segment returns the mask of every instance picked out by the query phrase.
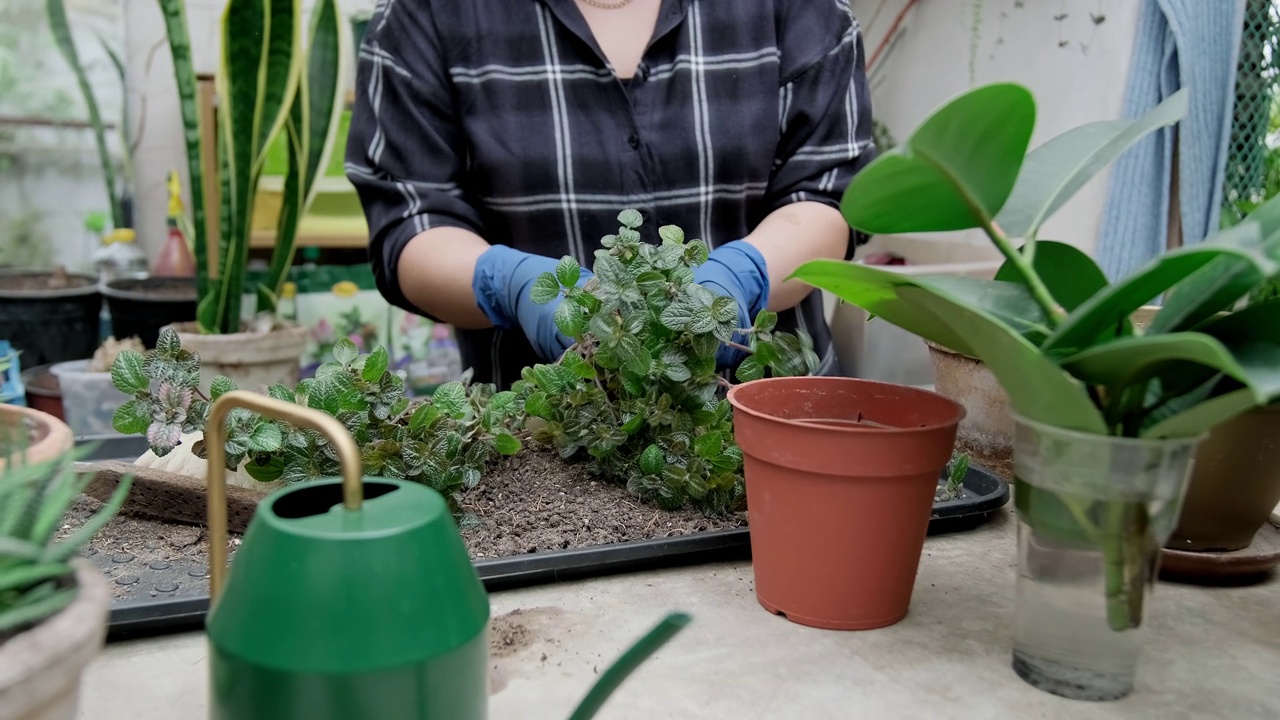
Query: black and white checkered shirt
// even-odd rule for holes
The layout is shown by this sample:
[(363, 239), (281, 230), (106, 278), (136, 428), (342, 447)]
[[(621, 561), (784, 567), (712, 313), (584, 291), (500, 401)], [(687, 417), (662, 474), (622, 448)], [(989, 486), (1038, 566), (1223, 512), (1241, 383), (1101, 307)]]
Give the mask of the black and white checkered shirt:
[[(472, 230), (490, 242), (553, 257), (570, 254), (588, 266), (601, 237), (617, 230), (616, 214), (627, 207), (642, 211), (651, 234), (662, 224), (676, 224), (713, 246), (744, 237), (774, 209), (805, 199), (836, 207), (849, 180), (874, 154), (861, 33), (846, 0), (663, 0), (653, 40), (631, 81), (616, 78), (573, 0), (382, 0), (360, 50), (357, 97), (348, 142), (346, 169), (362, 200), (371, 233), (370, 255), (381, 292), (394, 304), (415, 311), (398, 286), (396, 268), (400, 253), (412, 237), (432, 227), (451, 226)], [(459, 331), (465, 365), (475, 368), (477, 379), (507, 385), (537, 359), (521, 332)], [(835, 359), (816, 291), (796, 311), (783, 314), (779, 327), (808, 329), (830, 375)]]

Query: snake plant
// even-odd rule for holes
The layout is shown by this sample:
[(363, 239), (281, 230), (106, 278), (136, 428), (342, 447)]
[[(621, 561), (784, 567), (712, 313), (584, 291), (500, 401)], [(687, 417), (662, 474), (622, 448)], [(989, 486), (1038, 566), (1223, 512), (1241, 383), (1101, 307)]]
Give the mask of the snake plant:
[(224, 334), (241, 330), (245, 269), (250, 247), (254, 206), (264, 161), (277, 134), (286, 133), (290, 162), (268, 280), (255, 289), (258, 312), (273, 313), (293, 258), (299, 221), (309, 206), (331, 150), (342, 107), (340, 88), (344, 49), (348, 42), (336, 0), (322, 0), (316, 4), (304, 50), (299, 0), (230, 0), (222, 16), (220, 61), (216, 78), (217, 104), (215, 149), (219, 187), (219, 236), (215, 247), (206, 229), (202, 170), (203, 142), (196, 96), (196, 82), (183, 0), (161, 0), (181, 103), (191, 185), (199, 300), (197, 319), (201, 332)]
[[(1280, 398), (1280, 298), (1232, 310), (1280, 266), (1280, 200), (1268, 202), (1239, 224), (1199, 243), (1169, 251), (1126, 277), (1111, 283), (1091, 257), (1070, 244), (1037, 238), (1043, 223), (1106, 165), (1151, 132), (1177, 123), (1187, 110), (1186, 94), (1180, 91), (1139, 119), (1091, 123), (1068, 131), (1027, 154), (1037, 109), (1029, 91), (1014, 84), (993, 84), (962, 94), (929, 117), (904, 143), (877, 158), (852, 180), (842, 200), (841, 212), (852, 227), (869, 233), (886, 234), (982, 229), (1006, 259), (993, 280), (936, 276), (907, 276), (857, 264), (823, 260), (806, 263), (794, 275), (923, 338), (982, 360), (1004, 388), (1015, 413), (1042, 424), (1090, 434), (1147, 438), (1193, 438), (1237, 414)], [(1120, 574), (1108, 578), (1110, 620), (1116, 630), (1138, 624), (1124, 607), (1125, 582)], [(1136, 331), (1129, 319), (1136, 310), (1162, 296), (1165, 301), (1146, 330)], [(1115, 538), (1133, 540), (1121, 530), (1108, 538), (1088, 538), (1117, 553)], [(1076, 511), (1064, 500), (1052, 498), (1037, 507)], [(1037, 489), (1019, 487), (1019, 505)], [(1090, 507), (1099, 517), (1125, 515)]]

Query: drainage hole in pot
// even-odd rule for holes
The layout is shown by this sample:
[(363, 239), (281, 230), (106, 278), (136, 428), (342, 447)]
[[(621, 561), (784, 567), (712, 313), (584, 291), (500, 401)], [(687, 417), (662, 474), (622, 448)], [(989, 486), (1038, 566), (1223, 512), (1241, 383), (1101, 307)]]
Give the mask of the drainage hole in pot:
[[(272, 508), (277, 516), (284, 519), (298, 519), (327, 513), (330, 509), (343, 501), (341, 484), (312, 485), (284, 495), (275, 501)], [(369, 500), (386, 495), (398, 489), (395, 484), (365, 481), (363, 485), (363, 499)]]

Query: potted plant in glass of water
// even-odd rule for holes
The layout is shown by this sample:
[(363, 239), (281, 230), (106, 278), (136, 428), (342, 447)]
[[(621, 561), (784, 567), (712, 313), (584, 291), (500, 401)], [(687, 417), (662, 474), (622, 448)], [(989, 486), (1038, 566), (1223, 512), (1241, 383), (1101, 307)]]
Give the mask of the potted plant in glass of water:
[[(297, 381), (299, 360), (307, 344), (307, 328), (281, 321), (275, 308), (293, 261), (298, 224), (310, 203), (333, 146), (342, 102), (340, 91), (348, 30), (334, 0), (316, 3), (304, 49), (299, 3), (282, 0), (231, 0), (223, 14), (217, 85), (216, 152), (220, 187), (219, 238), (207, 238), (201, 163), (204, 153), (188, 30), (183, 0), (161, 0), (183, 113), (189, 168), (198, 301), (196, 322), (177, 325), (184, 346), (201, 356), (204, 389), (221, 374), (245, 390)], [(245, 288), (244, 277), (249, 252), (254, 203), (264, 160), (279, 132), (288, 138), (289, 166), (268, 280), (254, 288)], [(242, 312), (245, 294), (255, 295), (256, 312)]]
[(88, 562), (72, 557), (120, 508), (131, 487), (127, 479), (118, 487), (108, 503), (76, 533), (58, 541), (57, 535), (68, 507), (90, 478), (73, 473), (72, 435), (60, 421), (37, 411), (6, 408), (0, 422), (0, 519), (0, 720), (61, 720), (75, 715), (81, 674), (100, 649), (105, 638), (111, 591), (105, 579)]
[[(1040, 225), (1094, 174), (1151, 129), (1179, 121), (1187, 105), (1181, 92), (1138, 120), (1099, 122), (1072, 129), (1027, 154), (1035, 117), (1035, 101), (1026, 89), (1011, 83), (977, 87), (936, 111), (901, 145), (878, 158), (850, 182), (841, 209), (851, 226), (869, 233), (929, 232), (981, 228), (1007, 259), (994, 280), (904, 275), (835, 260), (807, 262), (794, 275), (934, 343), (980, 359), (1001, 382), (1015, 415), (1014, 468), (1019, 547), (1013, 667), (1020, 676), (1038, 688), (1075, 699), (1117, 699), (1131, 692), (1138, 659), (1145, 595), (1153, 580), (1160, 549), (1174, 527), (1193, 454), (1204, 432), (1224, 420), (1280, 397), (1280, 303), (1271, 300), (1222, 316), (1276, 270), (1280, 255), (1280, 201), (1266, 204), (1240, 224), (1199, 244), (1173, 250), (1117, 282), (1109, 282), (1091, 258), (1069, 244), (1036, 239)], [(1146, 330), (1135, 330), (1130, 318), (1139, 307), (1168, 294)]]

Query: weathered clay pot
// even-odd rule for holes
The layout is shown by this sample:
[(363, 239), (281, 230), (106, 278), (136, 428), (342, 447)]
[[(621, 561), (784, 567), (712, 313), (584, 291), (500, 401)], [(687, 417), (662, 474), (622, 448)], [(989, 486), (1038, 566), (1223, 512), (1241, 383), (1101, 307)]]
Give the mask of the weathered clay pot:
[(1177, 527), (1166, 547), (1186, 551), (1237, 551), (1249, 546), (1280, 500), (1280, 405), (1251, 411), (1215, 427), (1198, 449)]
[(183, 347), (199, 355), (201, 363), (201, 388), (206, 391), (214, 378), (221, 375), (235, 382), (238, 388), (253, 391), (263, 391), (272, 384), (281, 384), (291, 387), (298, 382), (300, 360), (307, 347), (309, 331), (306, 327), (295, 325), (268, 332), (247, 332), (227, 334), (202, 334), (197, 331), (193, 322), (171, 326), (178, 332)]
[(996, 378), (980, 360), (953, 351), (926, 340), (933, 363), (936, 392), (965, 406), (966, 414), (957, 431), (956, 451), (967, 453), (973, 464), (987, 469), (1007, 479), (1012, 479), (1012, 445), (1014, 430), (1014, 422), (1008, 397)]
[(78, 593), (70, 605), (31, 628), (0, 643), (0, 720), (71, 720), (76, 717), (81, 677), (85, 668), (98, 654), (104, 642), (111, 597), (110, 585), (88, 561), (78, 559), (73, 562)]
[(25, 422), (28, 435), (23, 439), (27, 442), (22, 459), (22, 464), (36, 464), (56, 458), (68, 452), (74, 446), (74, 437), (71, 430), (65, 423), (49, 414), (35, 409), (5, 404), (0, 406), (0, 442), (4, 442), (4, 447), (0, 447), (0, 471), (7, 466), (8, 454), (17, 450), (8, 444), (19, 437), (14, 434), (24, 430), (19, 425)]

